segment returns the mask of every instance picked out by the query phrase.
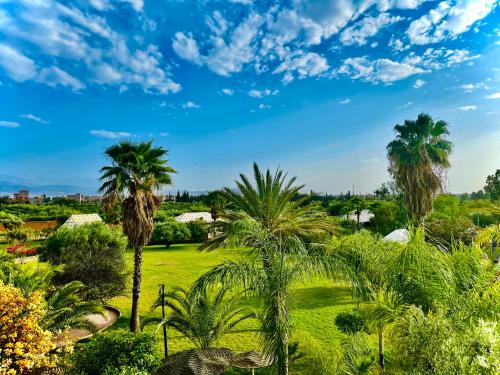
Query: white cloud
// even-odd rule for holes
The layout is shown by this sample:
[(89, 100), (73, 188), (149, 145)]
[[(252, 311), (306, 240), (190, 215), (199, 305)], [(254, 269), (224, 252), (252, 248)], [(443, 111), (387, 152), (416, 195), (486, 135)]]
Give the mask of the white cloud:
[(355, 58), (349, 58), (345, 59), (342, 66), (338, 69), (338, 73), (347, 75), (354, 79), (363, 79), (367, 81), (389, 83), (404, 79), (410, 76), (417, 74), (425, 73), (425, 70), (421, 68), (405, 62), (397, 62), (387, 59), (368, 60), (366, 57), (359, 57)]
[[(96, 15), (87, 8), (80, 9), (73, 5), (64, 5), (52, 0), (39, 1), (27, 0), (21, 3), (14, 14), (16, 22), (0, 22), (0, 32), (10, 37), (31, 43), (30, 50), (40, 52), (48, 57), (40, 56), (37, 61), (50, 61), (55, 67), (42, 67), (39, 77), (34, 74), (35, 67), (27, 79), (32, 79), (55, 86), (57, 82), (77, 90), (84, 88), (88, 82), (121, 86), (138, 85), (147, 93), (175, 93), (181, 90), (181, 86), (170, 78), (170, 71), (157, 46), (151, 44), (135, 49), (129, 47), (129, 37), (113, 30), (103, 16)], [(112, 5), (111, 1), (95, 0), (89, 5), (98, 10), (106, 10)], [(143, 9), (143, 1), (126, 1), (139, 12)], [(68, 72), (56, 67), (64, 65), (72, 68)], [(144, 25), (144, 17), (141, 12), (138, 23)], [(52, 78), (48, 79), (49, 72)]]
[(412, 22), (408, 28), (407, 33), (412, 43), (417, 44), (423, 44), (436, 43), (448, 38), (454, 39), (459, 35), (469, 30), (472, 25), (478, 21), (484, 18), (496, 7), (497, 0), (458, 0), (452, 7), (448, 1), (442, 1), (437, 7), (433, 9), (427, 14)]
[(197, 104), (192, 101), (188, 101), (182, 105), (182, 108), (189, 109), (197, 109), (201, 108), (201, 106)]
[(459, 110), (463, 111), (467, 111), (476, 110), (478, 107), (475, 105), (468, 105), (460, 107), (459, 106)]
[(301, 50), (298, 53), (286, 58), (274, 71), (273, 74), (285, 73), (284, 80), (287, 83), (294, 79), (294, 76), (297, 75), (299, 79), (321, 75), (321, 74), (326, 72), (329, 68), (326, 58), (316, 53), (311, 52), (304, 54)]
[(344, 99), (340, 101), (339, 100), (339, 104), (349, 104), (351, 101), (351, 99), (347, 98), (345, 99)]
[(229, 2), (234, 3), (246, 5), (249, 5), (253, 3), (253, 0), (228, 0)]
[(13, 48), (8, 45), (0, 43), (0, 65), (5, 71), (9, 77), (16, 81), (21, 82), (34, 78), (36, 75), (36, 66), (33, 60), (32, 60), (17, 50)]
[(90, 134), (94, 136), (103, 138), (114, 139), (131, 137), (134, 136), (130, 133), (126, 132), (117, 132), (105, 130), (92, 130), (91, 129)]
[(421, 79), (417, 79), (414, 84), (413, 87), (416, 88), (420, 88), (426, 84), (427, 82), (425, 80)]
[(250, 96), (256, 98), (261, 98), (269, 96), (275, 96), (279, 94), (279, 90), (272, 90), (268, 89), (260, 90), (253, 89), (248, 92), (249, 97)]
[(412, 104), (413, 106), (413, 101), (410, 101), (406, 103), (407, 104), (401, 105), (398, 107), (404, 109), (405, 109), (411, 106)]
[(407, 50), (411, 48), (409, 44), (404, 44), (401, 39), (396, 38), (393, 36), (392, 36), (389, 42), (389, 47), (390, 47), (394, 50), (392, 51), (401, 52)]
[(138, 12), (142, 12), (144, 5), (144, 0), (119, 0), (122, 2), (129, 3), (132, 7), (132, 8)]
[(494, 93), (486, 97), (488, 99), (500, 99), (500, 92), (495, 92), (497, 93)]
[(26, 119), (27, 119), (44, 124), (49, 124), (50, 122), (32, 114), (23, 114), (19, 116)]
[(12, 121), (0, 121), (0, 127), (15, 128), (20, 127), (20, 124), (16, 122)]
[(340, 41), (345, 45), (356, 45), (361, 46), (367, 44), (367, 39), (376, 35), (380, 29), (386, 26), (402, 20), (402, 18), (397, 16), (391, 16), (387, 13), (382, 13), (375, 17), (367, 16), (360, 21), (342, 31), (340, 35)]
[(260, 104), (259, 107), (259, 109), (264, 110), (262, 109), (267, 109), (271, 108), (271, 106), (266, 104)]
[(169, 133), (165, 132), (160, 132), (159, 135), (163, 137), (165, 137), (169, 136)]
[(488, 90), (489, 88), (490, 87), (483, 82), (476, 82), (478, 83), (474, 83), (462, 84), (460, 87), (465, 91), (463, 92), (470, 93), (478, 89), (484, 89)]
[(187, 35), (181, 32), (176, 32), (172, 43), (172, 47), (179, 57), (190, 61), (198, 65), (202, 64), (202, 61), (197, 43), (190, 34)]
[(70, 88), (75, 91), (81, 90), (85, 88), (85, 84), (65, 71), (55, 66), (48, 68), (43, 68), (37, 78), (37, 81), (45, 84), (52, 87), (55, 87), (59, 85)]
[(227, 88), (223, 88), (221, 91), (223, 94), (231, 96), (234, 94), (234, 90)]

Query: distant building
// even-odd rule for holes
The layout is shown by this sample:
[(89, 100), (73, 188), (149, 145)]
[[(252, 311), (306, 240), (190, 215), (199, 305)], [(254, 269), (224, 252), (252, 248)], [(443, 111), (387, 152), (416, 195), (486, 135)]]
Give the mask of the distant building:
[(13, 202), (16, 203), (29, 203), (29, 191), (27, 190), (19, 190), (18, 192), (13, 194)]
[(92, 214), (77, 214), (71, 215), (61, 227), (70, 227), (72, 228), (87, 224), (99, 222), (103, 222), (102, 218), (96, 213)]
[(84, 195), (79, 193), (74, 194), (66, 195), (66, 199), (75, 201), (81, 203), (84, 201)]
[(175, 219), (177, 222), (188, 223), (194, 221), (201, 220), (208, 223), (213, 222), (212, 216), (210, 212), (187, 212), (189, 213), (184, 213), (176, 217)]

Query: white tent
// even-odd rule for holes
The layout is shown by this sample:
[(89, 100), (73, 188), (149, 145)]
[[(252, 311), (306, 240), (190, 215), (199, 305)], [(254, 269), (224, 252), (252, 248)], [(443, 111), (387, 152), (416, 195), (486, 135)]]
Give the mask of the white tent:
[(397, 229), (390, 233), (384, 237), (383, 238), (384, 241), (390, 241), (402, 243), (406, 243), (408, 241), (409, 237), (409, 233), (407, 229)]
[(175, 220), (178, 222), (186, 223), (194, 221), (201, 220), (208, 223), (213, 222), (212, 216), (211, 213), (207, 212), (187, 212), (189, 213), (184, 213), (176, 217)]
[[(360, 213), (360, 221), (359, 219), (360, 224), (363, 224), (369, 222), (372, 217), (374, 217), (374, 214), (370, 211), (366, 209), (362, 209)], [(351, 212), (348, 216), (349, 219), (357, 222), (357, 216), (355, 212)]]
[(62, 226), (63, 227), (70, 227), (72, 228), (77, 227), (81, 225), (86, 224), (98, 222), (103, 222), (102, 218), (96, 213), (92, 214), (75, 214), (70, 216)]

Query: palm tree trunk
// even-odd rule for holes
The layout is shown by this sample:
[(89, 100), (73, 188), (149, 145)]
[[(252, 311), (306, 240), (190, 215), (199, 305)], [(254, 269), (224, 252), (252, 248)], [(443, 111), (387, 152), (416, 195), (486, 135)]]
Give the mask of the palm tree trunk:
[(139, 304), (141, 286), (142, 272), (142, 247), (138, 247), (134, 249), (134, 268), (133, 277), (132, 300), (132, 307), (130, 323), (130, 331), (136, 333), (140, 332)]
[(384, 337), (383, 328), (381, 327), (379, 328), (378, 329), (378, 334), (379, 358), (379, 364), (381, 369), (384, 369)]

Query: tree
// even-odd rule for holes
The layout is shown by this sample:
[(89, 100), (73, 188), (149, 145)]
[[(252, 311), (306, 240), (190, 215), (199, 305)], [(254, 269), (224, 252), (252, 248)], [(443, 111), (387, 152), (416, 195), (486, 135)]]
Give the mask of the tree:
[[(164, 321), (160, 321), (160, 324), (166, 324), (190, 339), (196, 347), (206, 349), (210, 347), (227, 333), (243, 321), (251, 318), (255, 318), (255, 314), (238, 305), (240, 298), (236, 295), (226, 298), (227, 287), (219, 287), (215, 293), (205, 288), (201, 292), (192, 289), (188, 290), (178, 287), (165, 294), (165, 306), (169, 307), (173, 312)], [(161, 306), (161, 296), (153, 306), (153, 309)], [(158, 321), (158, 319), (154, 318), (147, 321), (150, 322)]]
[(442, 189), (443, 172), (450, 166), (449, 157), (452, 151), (452, 143), (446, 139), (448, 133), (448, 124), (441, 120), (435, 122), (430, 115), (420, 114), (416, 121), (410, 120), (405, 120), (404, 125), (395, 125), (396, 139), (389, 143), (387, 147), (389, 162), (389, 171), (404, 194), (404, 200), (410, 214), (417, 223), (421, 223), (426, 215), (432, 210), (432, 195)]
[(53, 336), (49, 331), (43, 329), (40, 324), (41, 320), (45, 314), (43, 292), (37, 291), (27, 298), (23, 296), (21, 290), (12, 286), (7, 286), (0, 282), (0, 346), (1, 350), (0, 361), (0, 374), (9, 374), (24, 373), (33, 368), (51, 365), (52, 361), (48, 353), (55, 347), (52, 342)]
[(169, 248), (171, 244), (178, 242), (188, 241), (191, 237), (191, 233), (186, 224), (178, 222), (172, 219), (169, 219), (163, 222), (156, 223), (153, 230), (151, 238), (151, 244), (162, 244)]
[(196, 242), (203, 242), (207, 240), (208, 238), (208, 225), (202, 220), (197, 220), (187, 223), (187, 227), (189, 230), (191, 238), (191, 241)]
[(135, 143), (124, 141), (108, 148), (105, 153), (111, 162), (111, 166), (106, 166), (101, 169), (101, 180), (104, 181), (100, 189), (104, 196), (104, 202), (107, 207), (113, 207), (120, 203), (123, 208), (123, 231), (128, 238), (129, 246), (134, 249), (134, 266), (132, 296), (132, 307), (130, 325), (130, 330), (138, 333), (140, 329), (139, 312), (139, 305), (142, 271), (142, 248), (149, 242), (153, 227), (154, 212), (160, 202), (155, 192), (172, 182), (171, 174), (177, 172), (168, 165), (168, 161), (164, 158), (168, 151), (161, 147), (154, 147), (152, 142)]
[(365, 200), (362, 198), (357, 196), (353, 196), (349, 201), (349, 205), (350, 209), (354, 212), (357, 218), (357, 223), (359, 227), (360, 224), (360, 217), (364, 209), (367, 208), (367, 204)]
[(386, 199), (384, 198), (391, 193), (390, 192), (388, 185), (385, 183), (383, 183), (380, 188), (376, 189), (374, 192), (375, 196), (376, 196), (382, 199)]
[(500, 198), (500, 169), (497, 169), (495, 173), (491, 175), (487, 176), (486, 183), (485, 188), (484, 186), (484, 191), (490, 195), (490, 199), (493, 201), (498, 201)]
[(303, 204), (307, 196), (298, 197), (303, 185), (295, 185), (296, 177), (287, 179), (287, 175), (279, 169), (273, 174), (268, 170), (263, 174), (255, 163), (254, 172), (255, 186), (244, 174), (240, 174), (240, 181), (236, 181), (238, 192), (226, 187), (223, 191), (225, 199), (236, 209), (225, 213), (224, 220), (219, 223), (219, 233), (201, 248), (212, 249), (224, 244), (241, 244), (249, 246), (254, 249), (253, 256), (237, 261), (227, 261), (211, 269), (197, 281), (198, 291), (213, 282), (231, 285), (245, 286), (245, 290), (259, 297), (263, 302), (262, 325), (262, 333), (265, 352), (276, 357), (279, 375), (288, 374), (289, 361), (288, 348), (291, 330), (288, 304), (293, 281), (330, 269), (328, 264), (321, 261), (326, 259), (310, 255), (306, 248), (308, 237), (334, 229), (331, 221), (323, 214)]
[(371, 297), (372, 302), (363, 309), (364, 320), (367, 322), (368, 326), (373, 328), (377, 331), (379, 355), (379, 365), (383, 370), (385, 359), (385, 346), (384, 331), (386, 326), (394, 321), (402, 313), (402, 302), (397, 293), (386, 287), (385, 287), (378, 289), (378, 288), (373, 291)]
[(54, 278), (59, 284), (77, 280), (81, 281), (86, 285), (79, 293), (87, 300), (105, 300), (123, 294), (125, 289), (128, 275), (126, 268), (125, 254), (127, 245), (127, 238), (117, 229), (112, 229), (102, 223), (92, 223), (73, 228), (62, 227), (47, 239), (41, 251), (40, 259), (49, 262), (54, 265), (64, 264), (63, 270)]

